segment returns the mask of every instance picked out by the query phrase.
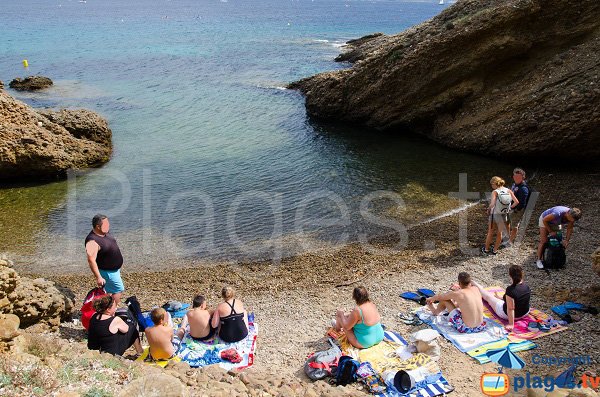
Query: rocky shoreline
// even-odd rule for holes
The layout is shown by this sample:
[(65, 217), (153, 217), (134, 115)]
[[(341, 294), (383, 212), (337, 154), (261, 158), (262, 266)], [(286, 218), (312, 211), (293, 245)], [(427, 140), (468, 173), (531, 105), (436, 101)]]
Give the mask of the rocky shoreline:
[(57, 112), (46, 110), (37, 111), (24, 103), (14, 98), (0, 88), (0, 183), (40, 181), (64, 178), (68, 170), (77, 170), (100, 166), (110, 160), (112, 152), (112, 133), (106, 120), (97, 114), (87, 110), (64, 109)]
[[(416, 308), (412, 303), (402, 300), (398, 295), (402, 291), (425, 286), (440, 292), (447, 289), (459, 271), (469, 271), (477, 281), (487, 285), (505, 285), (508, 264), (518, 263), (524, 265), (527, 281), (534, 292), (532, 304), (545, 312), (553, 305), (568, 299), (596, 305), (600, 297), (598, 277), (593, 271), (591, 257), (600, 240), (600, 231), (596, 226), (600, 220), (600, 209), (592, 203), (599, 193), (600, 175), (583, 171), (577, 173), (539, 174), (531, 183), (541, 194), (535, 213), (557, 203), (582, 207), (584, 216), (577, 226), (570, 248), (567, 268), (559, 272), (538, 271), (533, 264), (537, 227), (533, 218), (530, 222), (525, 239), (520, 246), (504, 250), (494, 257), (484, 257), (463, 253), (458, 244), (458, 225), (460, 216), (467, 216), (469, 247), (476, 251), (485, 234), (485, 214), (483, 205), (472, 207), (466, 211), (419, 226), (410, 231), (408, 247), (401, 251), (372, 252), (354, 243), (336, 251), (300, 255), (286, 259), (278, 266), (261, 263), (215, 266), (208, 268), (191, 267), (159, 272), (124, 272), (127, 295), (136, 295), (144, 307), (161, 304), (170, 299), (188, 301), (196, 293), (205, 293), (212, 305), (218, 301), (217, 292), (222, 284), (233, 285), (250, 310), (254, 311), (261, 330), (255, 364), (251, 372), (261, 379), (271, 379), (273, 369), (288, 382), (301, 382), (303, 391), (326, 384), (307, 384), (301, 368), (307, 353), (327, 347), (324, 333), (336, 307), (351, 308), (351, 289), (358, 283), (364, 284), (370, 291), (381, 312), (385, 325), (405, 336), (423, 327), (410, 327), (401, 322), (396, 313)], [(567, 331), (538, 340), (538, 349), (520, 354), (531, 372), (537, 375), (555, 374), (564, 368), (534, 366), (531, 361), (532, 354), (554, 356), (591, 355), (593, 364), (583, 369), (600, 373), (600, 317), (588, 314)], [(455, 396), (479, 395), (479, 377), (483, 372), (495, 370), (493, 364), (479, 365), (445, 341), (441, 341), (442, 357), (439, 364), (452, 385), (456, 387)], [(57, 275), (49, 278), (74, 290), (78, 303), (93, 285), (92, 277), (76, 275)], [(80, 341), (84, 336), (81, 326), (75, 323), (66, 323), (61, 326), (61, 334)], [(372, 243), (381, 248), (390, 248), (398, 241), (391, 236)], [(335, 395), (338, 389), (319, 390), (315, 395)], [(82, 274), (87, 275), (87, 267), (82, 262)], [(342, 394), (361, 391), (351, 388)], [(425, 248), (424, 241), (434, 242)]]
[(576, 8), (571, 1), (512, 0), (500, 2), (489, 0), (461, 0), (447, 8), (434, 18), (396, 35), (375, 34), (349, 42), (349, 52), (340, 56), (338, 60), (353, 62), (351, 68), (315, 75), (290, 84), (289, 88), (300, 90), (305, 95), (307, 114), (317, 119), (358, 124), (394, 134), (415, 133), (423, 135), (443, 145), (461, 150), (523, 161), (534, 159), (565, 159), (596, 162), (600, 157), (600, 111), (597, 104), (600, 99), (600, 6), (596, 0), (579, 1)]

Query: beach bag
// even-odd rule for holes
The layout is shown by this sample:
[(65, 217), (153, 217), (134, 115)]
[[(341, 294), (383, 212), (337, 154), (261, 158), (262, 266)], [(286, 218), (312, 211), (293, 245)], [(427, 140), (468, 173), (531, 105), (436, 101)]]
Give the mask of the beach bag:
[(105, 295), (107, 295), (105, 291), (102, 287), (98, 287), (89, 291), (87, 295), (81, 308), (81, 322), (85, 329), (88, 330), (90, 321), (96, 310), (93, 307), (93, 301)]
[(127, 306), (132, 315), (137, 321), (139, 331), (142, 332), (147, 328), (153, 326), (150, 319), (145, 317), (142, 312), (140, 304), (136, 296), (132, 296), (124, 300)]
[(357, 373), (360, 363), (356, 360), (349, 356), (342, 356), (339, 360), (336, 375), (336, 384), (341, 386), (345, 386), (349, 384), (357, 381)]
[(337, 347), (332, 347), (330, 349), (313, 353), (309, 355), (304, 365), (304, 373), (312, 380), (318, 380), (323, 379), (328, 376), (332, 376), (335, 372), (337, 368), (339, 359), (341, 355), (341, 350)]
[(544, 264), (544, 268), (551, 269), (561, 269), (565, 267), (566, 263), (566, 253), (563, 245), (561, 244), (554, 246), (547, 243), (544, 254), (544, 258), (543, 262)]
[(508, 213), (510, 209), (510, 206), (512, 202), (512, 198), (507, 188), (500, 188), (495, 190), (497, 194), (497, 201), (496, 206), (499, 206), (496, 210), (497, 213)]

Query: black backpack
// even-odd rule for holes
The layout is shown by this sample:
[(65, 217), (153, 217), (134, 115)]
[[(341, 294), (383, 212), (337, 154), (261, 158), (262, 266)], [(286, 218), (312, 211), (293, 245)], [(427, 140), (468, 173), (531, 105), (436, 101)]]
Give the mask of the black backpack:
[(566, 263), (566, 255), (564, 246), (561, 244), (555, 246), (547, 244), (544, 253), (544, 258), (543, 262), (544, 264), (544, 268), (551, 269), (561, 269), (565, 267)]
[(339, 360), (337, 369), (336, 378), (336, 384), (338, 385), (345, 386), (349, 384), (357, 381), (357, 373), (360, 363), (356, 360), (349, 356), (342, 356)]

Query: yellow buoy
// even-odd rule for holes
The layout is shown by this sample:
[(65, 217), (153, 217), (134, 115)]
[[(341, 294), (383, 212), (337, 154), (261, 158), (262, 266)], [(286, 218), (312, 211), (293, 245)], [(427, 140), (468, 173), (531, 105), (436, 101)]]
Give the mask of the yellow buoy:
[(22, 63), (24, 67), (24, 68), (28, 68), (29, 64), (28, 65), (28, 60), (26, 59), (25, 58), (22, 62)]

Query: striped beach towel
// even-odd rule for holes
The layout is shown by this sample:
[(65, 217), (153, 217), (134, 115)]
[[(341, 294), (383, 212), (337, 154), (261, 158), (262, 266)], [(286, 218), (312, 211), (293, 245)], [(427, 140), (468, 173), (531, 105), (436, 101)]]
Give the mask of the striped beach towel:
[[(349, 355), (361, 362), (371, 360), (371, 365), (375, 362), (374, 366), (383, 367), (397, 365), (400, 367), (407, 366), (407, 368), (413, 365), (409, 361), (402, 362), (396, 357), (395, 352), (396, 348), (408, 345), (407, 341), (397, 332), (386, 330), (384, 332), (384, 341), (379, 344), (367, 349), (356, 349), (348, 344), (344, 333), (330, 329), (327, 333), (328, 336), (337, 340), (343, 350), (344, 354)], [(408, 393), (401, 393), (394, 388), (393, 385), (387, 384), (387, 391), (377, 395), (381, 397), (434, 397), (447, 394), (455, 390), (440, 373), (437, 381), (418, 389), (412, 390)], [(414, 361), (424, 361), (416, 355)], [(379, 357), (372, 359), (374, 355)], [(381, 356), (386, 354), (388, 357)]]
[(481, 364), (492, 362), (486, 354), (488, 351), (503, 348), (509, 345), (509, 349), (514, 353), (528, 350), (536, 348), (538, 346), (530, 340), (514, 340), (504, 339), (497, 342), (493, 342), (479, 347), (475, 349), (471, 350), (466, 353), (473, 358)]
[[(537, 309), (531, 308), (529, 314), (522, 318), (515, 320), (515, 325), (513, 331), (509, 334), (522, 339), (536, 339), (569, 329), (566, 326), (556, 325), (546, 332), (537, 330), (535, 331), (529, 331), (528, 326), (529, 322), (540, 321), (546, 321), (552, 317)], [(509, 323), (508, 321), (500, 318), (496, 314), (488, 304), (484, 300), (484, 316), (503, 326)], [(505, 290), (503, 288), (496, 286), (486, 288), (487, 291), (498, 296), (498, 294), (503, 294)]]
[(499, 341), (506, 338), (506, 333), (503, 326), (493, 321), (488, 321), (486, 327), (483, 331), (476, 333), (460, 333), (450, 323), (447, 316), (440, 315), (434, 317), (428, 308), (424, 307), (417, 310), (416, 314), (422, 321), (430, 326), (455, 345), (460, 351), (465, 353), (474, 349), (490, 343)]
[[(447, 394), (453, 391), (454, 389), (444, 377), (440, 374), (439, 379), (435, 382), (418, 389), (412, 390), (405, 394), (399, 392), (391, 385), (387, 384), (388, 388), (387, 392), (378, 395), (382, 397), (434, 397)], [(386, 340), (397, 344), (406, 346), (408, 344), (404, 338), (398, 333), (391, 331), (384, 331), (384, 340)]]

